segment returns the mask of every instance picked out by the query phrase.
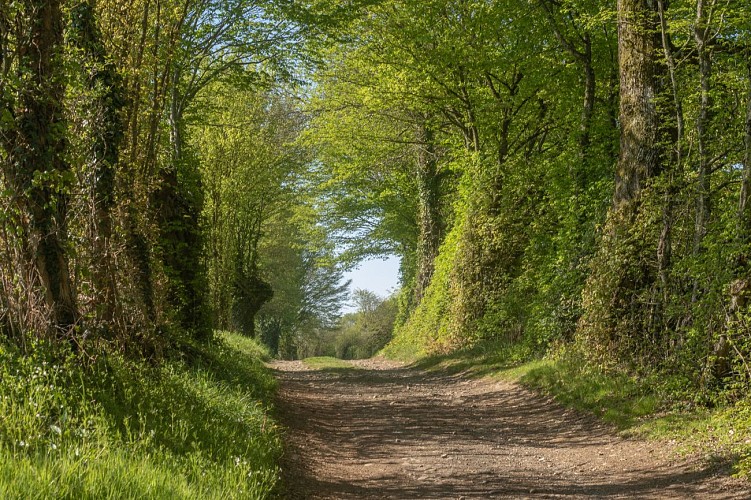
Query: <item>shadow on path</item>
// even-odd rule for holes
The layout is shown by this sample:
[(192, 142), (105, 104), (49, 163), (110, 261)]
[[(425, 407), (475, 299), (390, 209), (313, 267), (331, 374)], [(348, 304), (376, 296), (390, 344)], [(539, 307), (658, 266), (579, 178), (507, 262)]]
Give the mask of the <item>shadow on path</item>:
[(287, 489), (285, 499), (447, 499), (620, 497), (629, 498), (751, 498), (746, 483), (730, 479), (696, 461), (672, 461), (657, 443), (621, 439), (608, 427), (509, 382), (424, 372), (408, 368), (392, 368), (330, 371), (307, 371), (300, 363), (287, 362), (274, 364), (281, 385), (278, 406), (281, 420), (288, 430), (284, 472)]

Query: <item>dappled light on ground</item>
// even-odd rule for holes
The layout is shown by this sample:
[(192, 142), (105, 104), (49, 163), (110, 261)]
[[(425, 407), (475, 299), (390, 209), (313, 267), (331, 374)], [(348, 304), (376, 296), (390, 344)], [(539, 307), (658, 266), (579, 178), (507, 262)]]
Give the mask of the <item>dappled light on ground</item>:
[(697, 460), (670, 458), (673, 454), (664, 444), (622, 439), (608, 427), (503, 380), (466, 378), (460, 374), (431, 373), (382, 361), (354, 362), (358, 370), (312, 370), (300, 362), (278, 362), (274, 366), (281, 381), (279, 404), (281, 420), (288, 428), (285, 472), (289, 498), (338, 499), (394, 498), (407, 499), (603, 497), (688, 498), (748, 498), (751, 493), (740, 483), (719, 475), (719, 471)]

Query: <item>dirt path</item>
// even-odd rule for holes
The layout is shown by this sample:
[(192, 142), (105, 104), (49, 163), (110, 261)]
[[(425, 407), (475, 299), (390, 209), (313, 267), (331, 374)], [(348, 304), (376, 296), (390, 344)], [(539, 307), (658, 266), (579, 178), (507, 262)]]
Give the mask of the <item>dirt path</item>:
[(703, 466), (699, 461), (673, 460), (661, 444), (618, 438), (609, 428), (509, 382), (422, 372), (384, 361), (367, 360), (357, 370), (311, 371), (299, 362), (280, 362), (273, 365), (281, 382), (279, 401), (280, 416), (288, 431), (284, 474), (289, 488), (285, 499), (456, 499), (598, 497), (659, 498), (751, 498), (747, 483), (737, 482)]

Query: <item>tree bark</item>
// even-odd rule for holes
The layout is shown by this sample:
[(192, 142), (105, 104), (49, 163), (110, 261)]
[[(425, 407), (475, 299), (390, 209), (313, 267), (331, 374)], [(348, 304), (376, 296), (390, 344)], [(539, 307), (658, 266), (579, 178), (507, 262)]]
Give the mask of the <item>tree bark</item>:
[(125, 104), (122, 82), (114, 65), (107, 62), (105, 49), (96, 22), (93, 4), (85, 0), (74, 8), (72, 14), (72, 37), (75, 44), (83, 51), (85, 71), (88, 76), (86, 86), (93, 100), (88, 110), (88, 120), (92, 129), (96, 131), (90, 152), (92, 165), (94, 218), (91, 222), (93, 237), (93, 276), (96, 287), (102, 295), (100, 319), (108, 323), (113, 322), (116, 312), (116, 285), (113, 263), (109, 254), (113, 228), (112, 212), (115, 202), (114, 198), (116, 167), (119, 160), (120, 147), (124, 134), (123, 124), (120, 114)]
[(658, 173), (660, 163), (659, 132), (659, 123), (655, 100), (658, 93), (655, 54), (658, 47), (654, 35), (657, 31), (655, 11), (647, 0), (618, 0), (619, 65), (620, 69), (620, 152), (615, 179), (614, 205), (617, 210), (636, 200), (646, 180)]
[[(751, 85), (749, 85), (747, 96), (747, 103), (744, 132), (744, 155), (741, 187), (739, 195), (737, 234), (738, 253), (733, 264), (733, 271), (734, 279), (729, 286), (729, 301), (725, 321), (726, 330), (717, 339), (713, 347), (713, 355), (709, 365), (709, 372), (715, 380), (722, 379), (731, 372), (730, 358), (730, 345), (728, 338), (727, 331), (737, 328), (739, 315), (743, 311), (747, 309), (751, 295), (751, 273), (749, 273), (751, 254), (748, 247), (751, 240)], [(747, 73), (751, 78), (751, 64), (749, 64)]]
[(25, 33), (18, 33), (18, 78), (24, 83), (18, 95), (13, 156), (9, 176), (24, 211), (29, 215), (30, 229), (29, 240), (34, 262), (44, 289), (46, 301), (52, 312), (52, 322), (60, 336), (70, 337), (79, 318), (75, 291), (69, 270), (69, 258), (67, 244), (67, 211), (69, 198), (68, 191), (72, 172), (64, 157), (67, 145), (62, 105), (65, 89), (61, 58), (63, 27), (60, 0), (27, 0), (24, 5), (30, 20)]
[(591, 264), (591, 272), (583, 293), (584, 312), (579, 324), (580, 334), (606, 356), (624, 356), (633, 358), (642, 355), (652, 356), (650, 336), (663, 329), (659, 321), (660, 306), (644, 300), (654, 288), (655, 278), (648, 254), (652, 241), (645, 240), (645, 234), (636, 223), (644, 208), (643, 203), (644, 190), (651, 178), (659, 174), (661, 165), (660, 122), (655, 102), (659, 92), (657, 53), (659, 43), (656, 6), (646, 0), (618, 0), (618, 48), (620, 91), (619, 123), (620, 127), (620, 151), (616, 168), (613, 204), (609, 212), (599, 248)]
[(183, 327), (194, 334), (197, 338), (204, 339), (210, 337), (210, 326), (206, 311), (204, 284), (204, 267), (201, 260), (202, 238), (199, 222), (203, 201), (203, 195), (200, 183), (200, 175), (195, 170), (195, 166), (185, 159), (183, 153), (184, 138), (183, 133), (184, 121), (181, 95), (178, 87), (180, 83), (180, 72), (173, 68), (169, 91), (169, 120), (172, 155), (170, 165), (160, 170), (160, 188), (155, 194), (161, 241), (161, 256), (170, 281), (170, 301), (178, 314)]
[(698, 55), (700, 78), (700, 95), (699, 112), (696, 123), (697, 143), (699, 161), (697, 170), (698, 178), (695, 219), (694, 242), (694, 255), (700, 254), (702, 247), (702, 243), (707, 230), (706, 226), (710, 215), (710, 173), (709, 157), (707, 151), (707, 127), (711, 118), (711, 81), (712, 65), (711, 54), (707, 46), (708, 31), (707, 16), (704, 0), (697, 0), (697, 11), (694, 30), (694, 38)]
[(440, 246), (442, 224), (439, 204), (440, 200), (439, 179), (433, 133), (423, 120), (418, 126), (417, 133), (417, 148), (416, 173), (418, 192), (418, 230), (417, 253), (417, 268), (415, 288), (414, 292), (415, 304), (419, 303), (432, 278), (436, 258)]
[[(739, 197), (738, 216), (738, 232), (741, 243), (746, 244), (751, 240), (751, 84), (748, 89), (744, 136), (744, 158), (741, 188)], [(751, 78), (751, 62), (748, 68), (748, 77)]]
[(673, 150), (672, 159), (674, 163), (669, 173), (668, 185), (665, 189), (662, 210), (662, 226), (657, 247), (657, 264), (663, 303), (667, 302), (670, 289), (670, 278), (669, 271), (672, 264), (672, 237), (674, 221), (674, 208), (675, 182), (674, 173), (676, 168), (680, 169), (683, 158), (684, 116), (682, 102), (679, 93), (677, 77), (677, 67), (671, 44), (668, 28), (666, 13), (666, 5), (664, 0), (657, 0), (660, 26), (660, 35), (663, 52), (670, 80), (676, 124), (673, 130), (675, 146)]

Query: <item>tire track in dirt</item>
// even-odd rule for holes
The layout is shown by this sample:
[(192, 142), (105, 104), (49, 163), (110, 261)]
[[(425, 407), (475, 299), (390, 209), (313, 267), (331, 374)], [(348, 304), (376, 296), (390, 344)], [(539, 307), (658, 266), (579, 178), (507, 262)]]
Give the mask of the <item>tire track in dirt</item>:
[(566, 409), (515, 384), (493, 379), (476, 379), (406, 368), (384, 360), (359, 361), (357, 370), (309, 370), (301, 362), (277, 362), (272, 365), (280, 382), (278, 404), (280, 420), (286, 428), (286, 450), (283, 464), (287, 499), (453, 499), (610, 497), (615, 498), (751, 498), (748, 482), (732, 479), (696, 459), (674, 459), (668, 444), (618, 438), (611, 429), (590, 417)]

